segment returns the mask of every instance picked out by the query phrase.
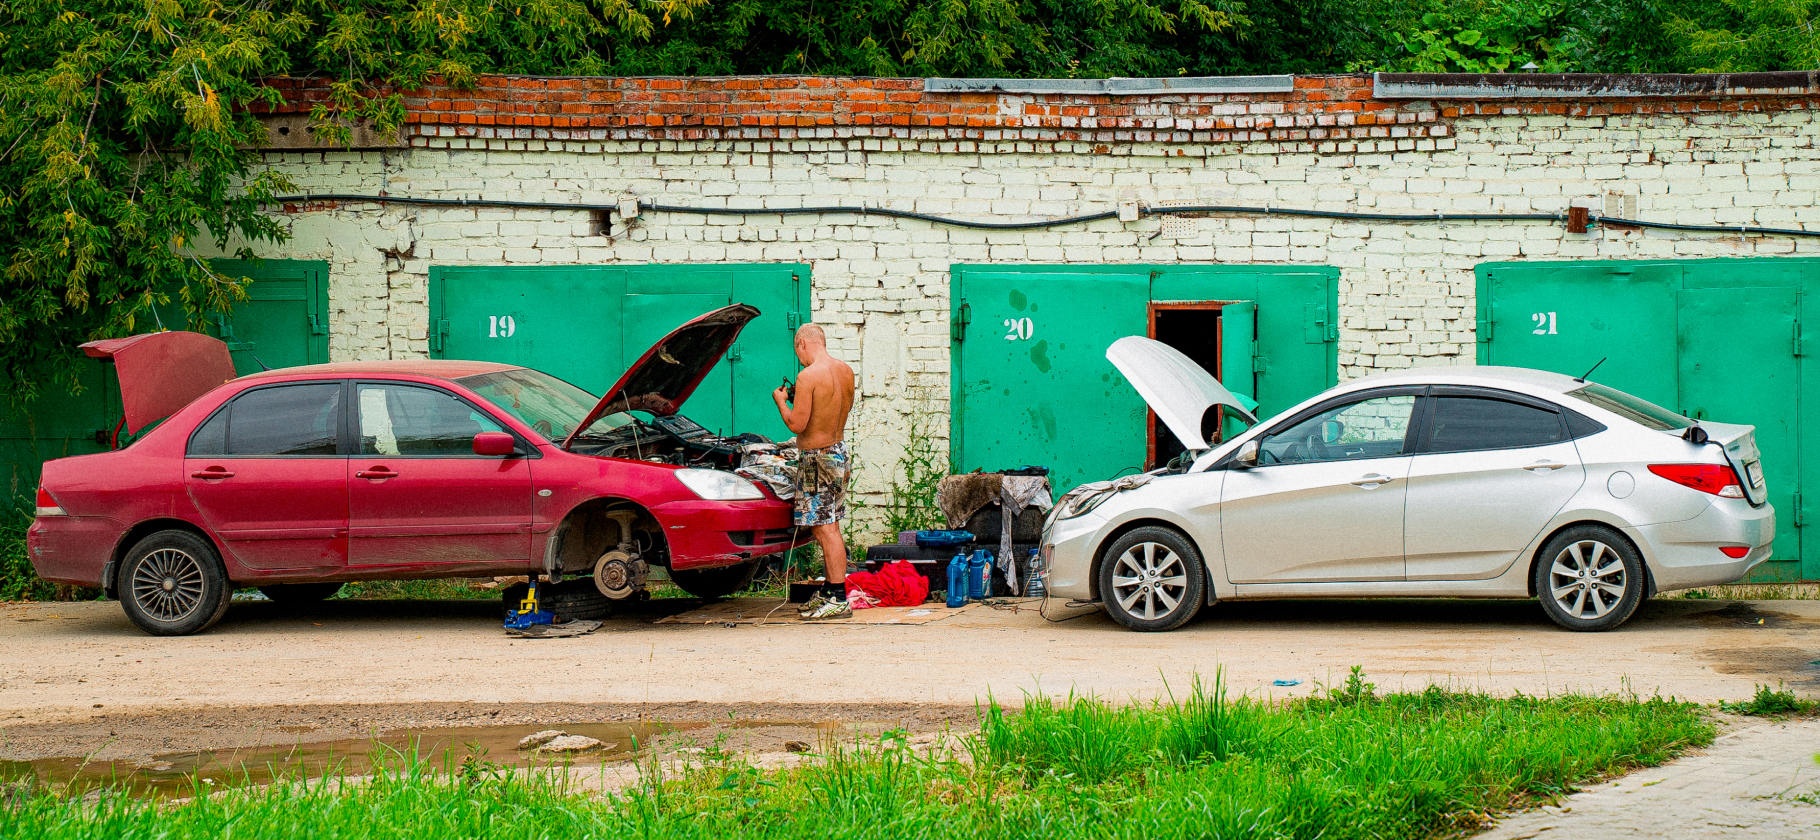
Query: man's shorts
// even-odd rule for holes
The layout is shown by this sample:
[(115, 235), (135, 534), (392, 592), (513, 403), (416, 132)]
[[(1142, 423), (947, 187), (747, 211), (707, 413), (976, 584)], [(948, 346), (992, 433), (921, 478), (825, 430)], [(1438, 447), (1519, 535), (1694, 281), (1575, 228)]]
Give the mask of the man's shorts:
[(846, 443), (841, 441), (824, 448), (800, 450), (794, 498), (794, 524), (801, 526), (815, 526), (835, 523), (846, 518), (848, 514), (845, 498), (850, 472), (850, 459)]

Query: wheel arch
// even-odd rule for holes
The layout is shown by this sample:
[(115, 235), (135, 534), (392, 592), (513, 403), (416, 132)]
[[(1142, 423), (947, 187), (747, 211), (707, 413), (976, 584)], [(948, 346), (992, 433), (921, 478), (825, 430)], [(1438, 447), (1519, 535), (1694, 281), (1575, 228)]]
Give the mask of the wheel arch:
[(1095, 548), (1088, 576), (1091, 600), (1098, 601), (1102, 598), (1099, 589), (1100, 570), (1106, 561), (1106, 556), (1111, 546), (1127, 533), (1142, 527), (1161, 527), (1176, 532), (1199, 553), (1206, 578), (1206, 602), (1210, 604), (1216, 600), (1211, 568), (1206, 551), (1184, 526), (1160, 517), (1142, 516), (1120, 524), (1107, 531)]
[(230, 558), (223, 545), (204, 528), (190, 521), (171, 517), (161, 517), (140, 522), (127, 529), (117, 542), (104, 567), (102, 587), (109, 600), (118, 601), (118, 581), (119, 569), (128, 551), (142, 540), (155, 533), (168, 530), (184, 531), (200, 537), (214, 549), (225, 570)]
[(1644, 571), (1645, 585), (1644, 599), (1651, 597), (1658, 592), (1648, 554), (1626, 531), (1624, 526), (1608, 521), (1587, 517), (1573, 519), (1547, 531), (1536, 543), (1528, 564), (1525, 579), (1526, 591), (1530, 597), (1538, 597), (1535, 583), (1536, 573), (1543, 558), (1544, 550), (1553, 539), (1566, 530), (1581, 526), (1598, 526), (1610, 531), (1636, 551)]
[(661, 525), (648, 506), (623, 496), (603, 495), (582, 501), (569, 509), (555, 527), (545, 545), (543, 567), (546, 574), (559, 577), (565, 569), (578, 569), (584, 564), (591, 569), (594, 562), (605, 549), (596, 550), (607, 537), (607, 530), (617, 537), (617, 526), (604, 514), (617, 511), (631, 511), (639, 515), (634, 528), (641, 524), (652, 525), (647, 530), (654, 535), (653, 557), (646, 560), (654, 563), (660, 559), (667, 563), (669, 555), (668, 542)]

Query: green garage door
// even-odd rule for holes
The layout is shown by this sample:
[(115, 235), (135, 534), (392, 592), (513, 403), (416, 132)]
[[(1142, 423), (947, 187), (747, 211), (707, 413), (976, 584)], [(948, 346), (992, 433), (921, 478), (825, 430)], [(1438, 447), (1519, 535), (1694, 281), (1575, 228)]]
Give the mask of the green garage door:
[[(205, 319), (206, 331), (228, 342), (238, 374), (261, 371), (261, 363), (272, 368), (328, 362), (327, 269), (326, 262), (275, 260), (253, 261), (221, 260), (213, 262), (215, 269), (231, 275), (249, 277), (248, 300), (237, 302), (229, 313), (212, 315)], [(25, 413), (0, 418), (0, 455), (7, 473), (0, 477), (0, 489), (18, 495), (35, 489), (41, 462), (59, 457), (105, 451), (122, 414), (113, 365), (83, 358), (83, 389), (80, 395), (47, 387)], [(140, 331), (188, 328), (188, 318), (173, 295), (173, 302), (159, 307), (156, 316), (139, 320)]]
[(1147, 454), (1146, 405), (1104, 356), (1108, 345), (1122, 336), (1145, 335), (1152, 325), (1152, 303), (1218, 304), (1221, 358), (1214, 373), (1231, 391), (1258, 399), (1260, 417), (1280, 410), (1335, 383), (1337, 374), (1337, 337), (1331, 315), (1337, 304), (1337, 270), (1321, 267), (1224, 266), (1029, 266), (963, 265), (953, 267), (952, 458), (957, 471), (1036, 465), (1050, 466), (1056, 491), (1144, 469)]
[(1820, 546), (1805, 542), (1804, 484), (1815, 467), (1816, 424), (1801, 421), (1817, 407), (1801, 386), (1808, 360), (1800, 329), (1807, 307), (1820, 305), (1809, 287), (1820, 280), (1820, 262), (1798, 259), (1486, 264), (1478, 270), (1479, 362), (1537, 368), (1578, 376), (1605, 358), (1592, 378), (1698, 419), (1753, 424), (1778, 518), (1777, 557), (1754, 574), (1757, 580), (1820, 579)]
[(431, 350), (433, 357), (504, 362), (542, 370), (599, 395), (616, 382), (626, 367), (667, 332), (698, 315), (737, 302), (756, 306), (763, 314), (746, 327), (738, 342), (688, 401), (683, 412), (710, 430), (727, 433), (756, 432), (781, 440), (791, 436), (774, 411), (769, 393), (799, 369), (793, 353), (793, 332), (808, 308), (809, 270), (806, 265), (434, 267), (430, 268)]

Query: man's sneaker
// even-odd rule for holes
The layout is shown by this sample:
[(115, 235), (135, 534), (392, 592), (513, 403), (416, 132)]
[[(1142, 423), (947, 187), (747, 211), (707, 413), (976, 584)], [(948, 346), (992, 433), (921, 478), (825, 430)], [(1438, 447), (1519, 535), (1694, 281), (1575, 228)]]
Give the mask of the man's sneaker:
[(801, 616), (804, 621), (817, 621), (850, 618), (853, 614), (850, 605), (844, 600), (825, 599), (815, 609)]
[(828, 599), (822, 594), (818, 592), (811, 597), (807, 602), (798, 608), (798, 614), (802, 617), (806, 617), (827, 602)]

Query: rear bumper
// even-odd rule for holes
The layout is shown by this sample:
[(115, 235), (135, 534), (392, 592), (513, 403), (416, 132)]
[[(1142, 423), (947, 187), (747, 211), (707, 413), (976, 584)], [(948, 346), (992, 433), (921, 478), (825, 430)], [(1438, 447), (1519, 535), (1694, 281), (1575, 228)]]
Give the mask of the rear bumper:
[(39, 577), (49, 582), (101, 587), (104, 569), (127, 526), (108, 517), (86, 516), (48, 516), (35, 519), (27, 531), (26, 550), (34, 569)]
[(663, 527), (669, 545), (673, 569), (705, 568), (738, 564), (754, 558), (777, 553), (810, 541), (811, 537), (806, 528), (799, 532), (792, 527), (792, 503), (767, 499), (751, 502), (687, 501), (654, 506), (650, 511)]
[[(1776, 525), (1774, 508), (1769, 505), (1754, 509), (1742, 500), (1722, 500), (1709, 505), (1707, 509), (1692, 519), (1626, 529), (1645, 550), (1658, 591), (1664, 591), (1735, 582), (1772, 555)], [(1744, 557), (1733, 559), (1721, 553), (1721, 546), (1749, 546), (1751, 550)]]

